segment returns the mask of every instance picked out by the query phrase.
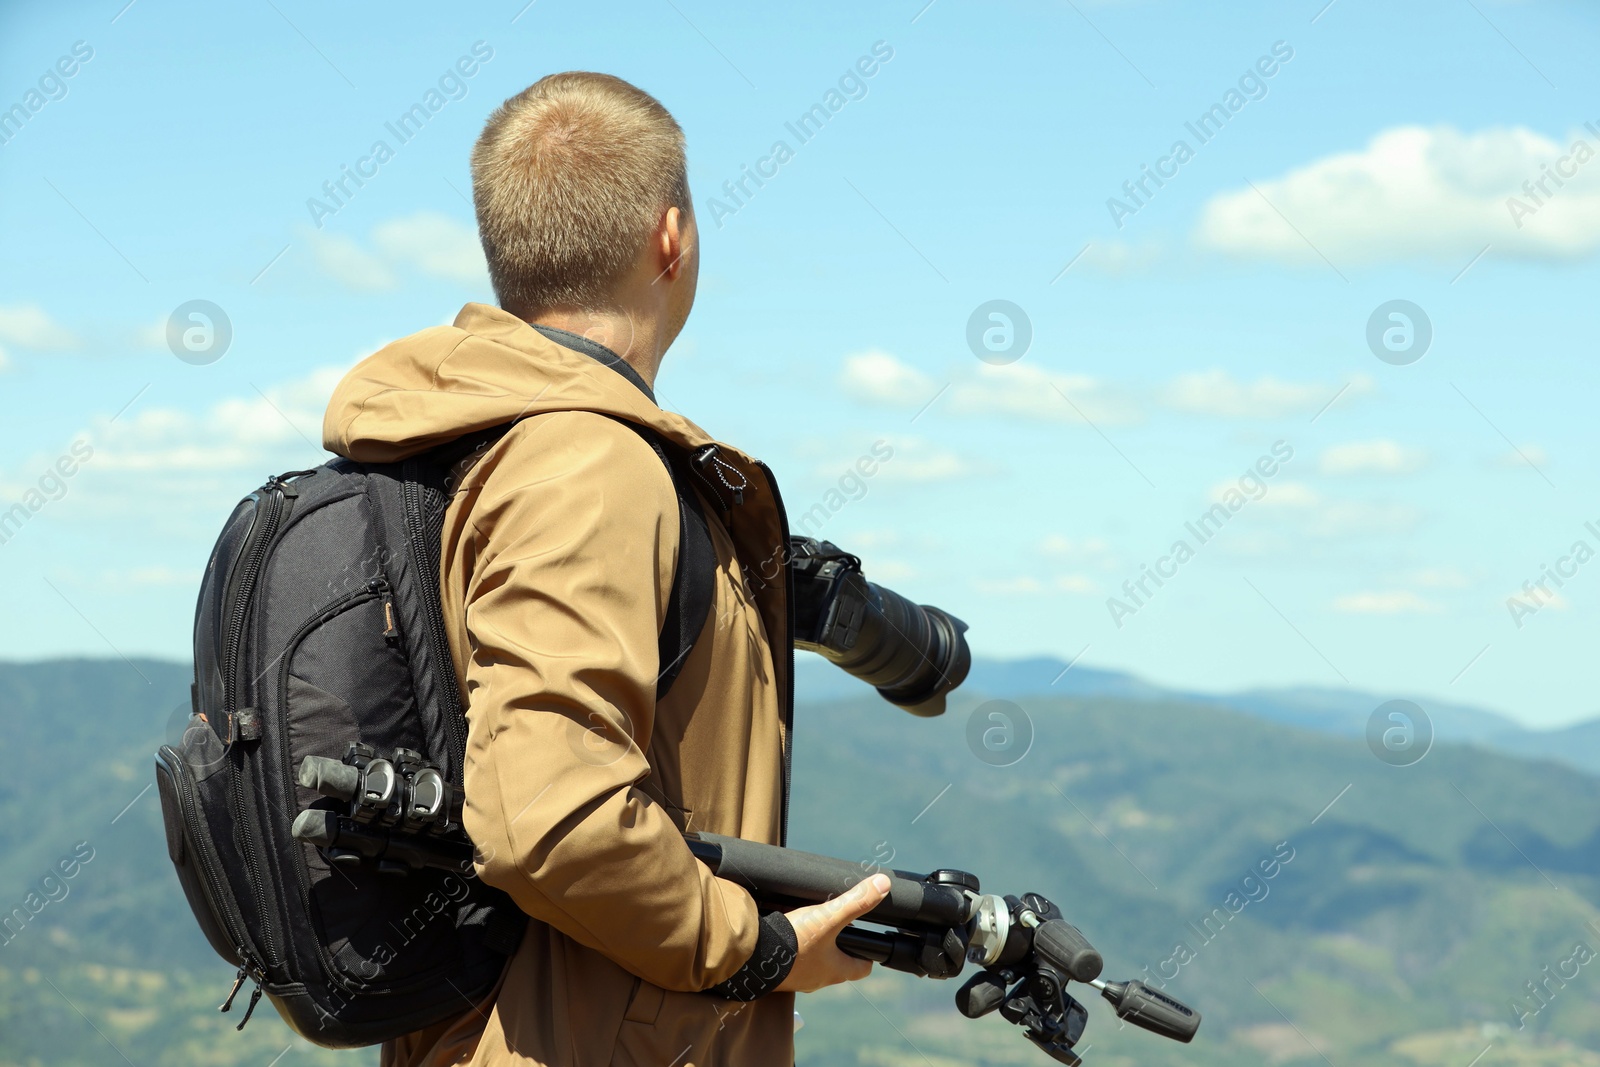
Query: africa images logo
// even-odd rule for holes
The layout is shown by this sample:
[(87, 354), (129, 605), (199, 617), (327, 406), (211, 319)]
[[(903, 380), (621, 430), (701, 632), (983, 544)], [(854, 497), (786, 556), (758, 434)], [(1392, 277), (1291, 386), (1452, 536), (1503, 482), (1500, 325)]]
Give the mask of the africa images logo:
[(1267, 80), (1275, 76), (1295, 55), (1294, 48), (1282, 39), (1273, 43), (1269, 55), (1263, 55), (1222, 94), (1222, 98), (1184, 125), (1194, 144), (1183, 138), (1176, 140), (1166, 154), (1156, 159), (1154, 166), (1141, 163), (1139, 176), (1123, 182), (1122, 193), (1126, 199), (1113, 196), (1107, 199), (1106, 206), (1112, 221), (1120, 231), (1124, 226), (1126, 218), (1138, 213), (1168, 181), (1177, 178), (1182, 166), (1194, 158), (1198, 149), (1219, 135), (1226, 124), (1250, 102), (1264, 99), (1269, 91)]
[(721, 230), (726, 219), (739, 213), (769, 181), (777, 177), (782, 167), (795, 158), (798, 149), (820, 134), (828, 122), (851, 102), (864, 99), (869, 93), (868, 83), (895, 55), (894, 48), (882, 39), (871, 45), (870, 55), (862, 55), (837, 78), (836, 87), (827, 88), (820, 101), (814, 103), (794, 120), (784, 123), (785, 130), (795, 139), (792, 146), (786, 137), (775, 140), (766, 154), (756, 159), (753, 165), (741, 164), (739, 177), (724, 181), (721, 190), (726, 199), (713, 196), (707, 199), (705, 213)]
[(1142, 564), (1140, 576), (1126, 580), (1121, 587), (1124, 597), (1112, 596), (1107, 598), (1106, 607), (1117, 629), (1122, 629), (1127, 618), (1137, 614), (1167, 582), (1177, 576), (1181, 567), (1194, 558), (1198, 550), (1218, 534), (1229, 520), (1250, 502), (1262, 499), (1270, 491), (1270, 481), (1294, 455), (1294, 447), (1280, 439), (1236, 480), (1235, 484), (1227, 486), (1208, 509), (1184, 525), (1185, 533), (1193, 537), (1193, 545), (1188, 536), (1181, 536), (1172, 543), (1167, 554), (1158, 558), (1153, 565)]
[(452, 67), (446, 69), (420, 99), (384, 126), (395, 142), (392, 147), (386, 139), (379, 138), (371, 145), (367, 154), (357, 159), (354, 165), (342, 164), (338, 175), (322, 184), (323, 198), (310, 197), (306, 204), (312, 223), (320, 230), (327, 218), (337, 214), (369, 180), (377, 176), (381, 167), (395, 157), (398, 148), (408, 143), (420, 133), (426, 124), (450, 102), (465, 99), (469, 91), (468, 81), (495, 57), (494, 49), (481, 39), (471, 46), (470, 55), (461, 55)]

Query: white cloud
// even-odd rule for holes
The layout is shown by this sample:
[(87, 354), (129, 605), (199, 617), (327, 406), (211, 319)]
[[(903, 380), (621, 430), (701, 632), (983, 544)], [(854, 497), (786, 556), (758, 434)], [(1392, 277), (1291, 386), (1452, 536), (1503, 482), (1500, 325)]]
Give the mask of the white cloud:
[(1530, 464), (1542, 470), (1549, 465), (1549, 457), (1545, 449), (1536, 444), (1522, 444), (1494, 458), (1493, 465), (1500, 468), (1526, 470)]
[(154, 350), (167, 348), (166, 320), (139, 326), (133, 333), (133, 344), (141, 349)]
[(1093, 579), (1086, 576), (1074, 574), (1065, 574), (1057, 577), (1052, 584), (1059, 591), (1080, 595), (1093, 595), (1099, 592), (1100, 587)]
[(487, 270), (476, 229), (442, 214), (425, 212), (383, 222), (372, 230), (369, 246), (347, 235), (305, 230), (318, 269), (344, 286), (357, 292), (377, 292), (398, 287), (404, 267), (423, 275), (486, 289), (489, 285)]
[(30, 304), (0, 307), (0, 339), (19, 348), (47, 352), (72, 350), (81, 346), (82, 342), (72, 331), (57, 322), (39, 306)]
[(1374, 440), (1362, 442), (1353, 442), (1328, 448), (1321, 453), (1320, 468), (1322, 473), (1331, 475), (1374, 474), (1397, 475), (1412, 473), (1426, 465), (1428, 457), (1423, 451), (1407, 448), (1389, 440)]
[(949, 451), (941, 451), (904, 462), (895, 468), (895, 477), (908, 481), (917, 482), (945, 481), (967, 476), (976, 472), (976, 467), (966, 460)]
[(1219, 541), (1218, 551), (1229, 556), (1242, 559), (1256, 560), (1288, 556), (1303, 548), (1303, 541), (1296, 536), (1289, 536), (1277, 531), (1243, 529), (1230, 532), (1228, 537)]
[(1526, 587), (1513, 592), (1507, 599), (1516, 598), (1525, 604), (1529, 604), (1541, 610), (1547, 608), (1564, 612), (1571, 610), (1573, 604), (1558, 591), (1547, 591), (1535, 586), (1532, 593)]
[[(995, 365), (981, 364), (947, 389), (948, 399), (943, 402), (953, 414), (1014, 416), (1049, 421), (1081, 421), (1080, 414), (1098, 425), (1122, 425), (1140, 421), (1134, 408), (1099, 380), (1083, 375), (1057, 374), (1029, 364)], [(847, 357), (839, 383), (851, 395), (863, 401), (905, 408), (919, 408), (940, 394), (940, 383), (890, 354), (877, 349)]]
[[(981, 364), (966, 371), (945, 390), (947, 397), (940, 402), (951, 414), (1014, 417), (1053, 422), (1081, 423), (1086, 419), (1098, 426), (1138, 425), (1145, 418), (1129, 391), (1090, 375), (1055, 372), (1027, 362), (1007, 365)], [(1240, 381), (1221, 368), (1179, 375), (1158, 391), (1157, 401), (1170, 409), (1228, 419), (1273, 419), (1292, 414), (1316, 412), (1333, 403), (1342, 404), (1373, 391), (1374, 379), (1358, 373), (1344, 385), (1286, 381), (1267, 375), (1253, 382)], [(838, 380), (843, 391), (865, 402), (910, 409), (920, 408), (940, 394), (939, 381), (885, 351), (873, 349), (847, 357)]]
[(300, 378), (247, 395), (225, 398), (199, 413), (170, 408), (137, 408), (95, 432), (95, 450), (92, 466), (95, 471), (154, 472), (249, 471), (259, 475), (282, 463), (326, 458), (320, 443), (323, 413), (332, 390), (348, 368), (326, 367)]
[(1276, 419), (1290, 414), (1315, 412), (1338, 397), (1338, 404), (1370, 392), (1373, 387), (1372, 379), (1364, 375), (1356, 375), (1342, 391), (1338, 386), (1318, 383), (1295, 383), (1265, 376), (1252, 383), (1240, 382), (1225, 370), (1215, 368), (1207, 371), (1182, 374), (1171, 381), (1161, 393), (1161, 402), (1169, 408), (1190, 413), (1230, 419)]
[(1448, 567), (1427, 568), (1413, 573), (1410, 577), (1413, 583), (1424, 588), (1445, 589), (1453, 589), (1466, 588), (1472, 584), (1469, 577), (1456, 569)]
[(1338, 612), (1352, 614), (1389, 615), (1435, 613), (1440, 608), (1409, 591), (1392, 591), (1388, 592), (1363, 592), (1339, 596), (1334, 600), (1333, 607)]
[(0, 348), (0, 372), (3, 372), (9, 368), (10, 364), (9, 358), (4, 348)]
[(1106, 541), (1100, 538), (1091, 538), (1075, 541), (1058, 534), (1052, 534), (1045, 537), (1037, 547), (1039, 553), (1048, 558), (1079, 566), (1085, 566), (1107, 571), (1116, 569), (1118, 565), (1117, 558)]
[(894, 451), (892, 458), (881, 463), (877, 478), (889, 482), (899, 481), (921, 483), (952, 480), (978, 473), (980, 466), (950, 450), (936, 447), (922, 439), (914, 437), (895, 437), (887, 440)]
[(1161, 245), (1149, 242), (1137, 245), (1115, 240), (1110, 240), (1103, 243), (1092, 243), (1072, 270), (1089, 268), (1106, 275), (1115, 277), (1142, 272), (1155, 265), (1164, 256)]
[(444, 215), (425, 212), (379, 224), (373, 231), (373, 240), (379, 250), (390, 257), (412, 265), (428, 276), (487, 287), (489, 283), (484, 256), (476, 229)]
[(874, 349), (846, 358), (840, 382), (845, 391), (858, 399), (891, 406), (918, 407), (926, 403), (935, 395), (937, 388), (931, 379), (916, 369), (885, 352)]
[(1315, 536), (1327, 538), (1386, 534), (1390, 535), (1408, 533), (1418, 525), (1423, 515), (1416, 509), (1408, 504), (1359, 501), (1335, 501), (1320, 509), (1310, 523), (1310, 532)]
[(1077, 542), (1058, 534), (1049, 534), (1038, 545), (1040, 553), (1050, 556), (1071, 559), (1079, 559), (1098, 556), (1107, 553), (1109, 549), (1108, 543), (1100, 538), (1088, 538)]
[[(1596, 146), (1591, 136), (1581, 164), (1572, 152), (1578, 138), (1565, 145), (1524, 127), (1494, 128), (1466, 134), (1448, 126), (1406, 126), (1380, 131), (1365, 148), (1317, 159), (1278, 178), (1214, 196), (1204, 209), (1195, 235), (1202, 244), (1241, 256), (1291, 263), (1318, 263), (1318, 252), (1339, 266), (1424, 259), (1464, 264), (1489, 244), (1493, 255), (1558, 260), (1588, 255), (1600, 247), (1600, 163), (1590, 159)], [(1529, 194), (1523, 183), (1545, 179), (1546, 166), (1558, 166), (1570, 174)], [(1512, 196), (1534, 211), (1512, 213)]]
[(348, 289), (359, 292), (376, 292), (394, 288), (397, 283), (396, 275), (381, 258), (369, 251), (351, 237), (341, 234), (312, 232), (308, 235), (316, 265), (322, 272)]
[[(1314, 508), (1321, 503), (1321, 495), (1303, 483), (1292, 481), (1270, 482), (1268, 492), (1262, 499), (1263, 504), (1281, 508), (1300, 509)], [(1221, 488), (1237, 488), (1237, 482), (1224, 483)], [(1217, 498), (1214, 490), (1213, 499)]]
[[(1302, 544), (1306, 537), (1333, 539), (1367, 536), (1406, 534), (1414, 530), (1424, 518), (1423, 512), (1405, 502), (1328, 498), (1302, 482), (1268, 480), (1266, 493), (1248, 504), (1250, 511), (1259, 509), (1275, 531), (1262, 531), (1264, 548), (1269, 540), (1274, 545), (1282, 544), (1280, 535), (1286, 533)], [(1244, 492), (1235, 479), (1217, 484), (1209, 491), (1208, 498), (1214, 504), (1221, 503), (1229, 492)]]
[(1059, 534), (1050, 534), (1040, 542), (1039, 551), (1045, 555), (1060, 556), (1070, 555), (1076, 548), (1071, 540)]
[[(1425, 516), (1421, 510), (1407, 502), (1328, 498), (1300, 481), (1275, 482), (1268, 478), (1266, 494), (1249, 501), (1246, 509), (1254, 513), (1258, 510), (1267, 529), (1256, 531), (1262, 539), (1249, 551), (1264, 553), (1286, 547), (1305, 548), (1306, 539), (1335, 540), (1371, 536), (1396, 536), (1414, 532)], [(1222, 504), (1227, 494), (1245, 492), (1235, 480), (1220, 482), (1209, 490), (1208, 499), (1212, 506)]]
[[(58, 442), (51, 449), (0, 468), (0, 497), (12, 499), (39, 481), (40, 474), (73, 444), (87, 443), (93, 450), (87, 457), (75, 450), (80, 469), (70, 480), (70, 492), (50, 507), (55, 518), (101, 531), (132, 520), (156, 536), (194, 537), (209, 543), (234, 502), (272, 473), (314, 467), (329, 458), (320, 443), (323, 412), (333, 388), (348, 368), (326, 367), (287, 381), (263, 386), (260, 393), (244, 384), (240, 393), (190, 408), (152, 404), (153, 390), (111, 421), (109, 408), (75, 437)], [(190, 578), (181, 571), (126, 571), (115, 580), (122, 587), (183, 586)], [(150, 500), (165, 501), (158, 514), (151, 515)]]
[(153, 565), (119, 571), (107, 570), (92, 574), (67, 574), (68, 579), (75, 584), (88, 585), (104, 590), (139, 590), (157, 588), (198, 588), (203, 578), (203, 570), (191, 568), (177, 568), (161, 565)]
[(972, 379), (957, 384), (950, 389), (950, 411), (968, 414), (1014, 416), (1047, 421), (1081, 422), (1085, 418), (1097, 425), (1127, 425), (1142, 421), (1139, 412), (1126, 400), (1100, 380), (1085, 375), (1052, 373), (1034, 365), (1021, 363), (1002, 366), (983, 364)]
[[(924, 483), (950, 480), (978, 473), (985, 466), (948, 449), (940, 447), (921, 437), (892, 435), (881, 438), (875, 443), (871, 457), (839, 451), (838, 442), (819, 443), (815, 450), (807, 448), (807, 452), (826, 457), (810, 469), (815, 476), (835, 485), (852, 498), (874, 486), (895, 483)], [(871, 468), (863, 468), (860, 461), (866, 458), (874, 458)], [(853, 493), (847, 483), (859, 482)], [(880, 448), (888, 449), (886, 459)]]

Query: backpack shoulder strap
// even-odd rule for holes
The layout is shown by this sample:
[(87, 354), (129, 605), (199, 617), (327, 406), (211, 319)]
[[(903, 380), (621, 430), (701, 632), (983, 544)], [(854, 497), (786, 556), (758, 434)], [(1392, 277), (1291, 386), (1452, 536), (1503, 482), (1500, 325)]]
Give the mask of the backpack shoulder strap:
[(641, 434), (665, 464), (673, 480), (679, 504), (679, 555), (658, 646), (660, 670), (657, 681), (657, 701), (663, 699), (672, 687), (700, 634), (710, 613), (717, 559), (705, 515), (678, 450), (666, 444), (652, 431), (630, 422), (630, 426)]
[[(641, 435), (661, 460), (672, 478), (679, 505), (679, 556), (658, 645), (660, 672), (657, 681), (657, 701), (663, 699), (672, 687), (699, 636), (711, 611), (717, 560), (707, 521), (679, 449), (664, 441), (655, 431), (626, 419), (616, 420)], [(467, 457), (485, 450), (505, 435), (515, 425), (515, 421), (467, 435), (433, 451), (432, 460), (447, 472)]]

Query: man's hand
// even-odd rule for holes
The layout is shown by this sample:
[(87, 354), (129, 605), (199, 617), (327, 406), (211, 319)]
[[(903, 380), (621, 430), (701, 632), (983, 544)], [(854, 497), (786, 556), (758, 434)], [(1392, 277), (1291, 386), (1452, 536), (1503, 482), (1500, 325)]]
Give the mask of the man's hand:
[(787, 912), (786, 916), (794, 930), (798, 944), (797, 956), (784, 981), (775, 988), (779, 992), (809, 992), (843, 982), (858, 980), (870, 975), (872, 963), (847, 955), (836, 946), (836, 937), (846, 925), (874, 909), (887, 895), (891, 884), (888, 876), (879, 873), (859, 883), (843, 895), (821, 904), (803, 907)]

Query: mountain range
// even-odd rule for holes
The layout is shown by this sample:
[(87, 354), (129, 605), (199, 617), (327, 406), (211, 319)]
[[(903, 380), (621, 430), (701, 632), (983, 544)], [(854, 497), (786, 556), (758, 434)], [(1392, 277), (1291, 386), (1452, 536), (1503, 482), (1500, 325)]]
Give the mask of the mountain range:
[[(1043, 661), (981, 662), (942, 718), (911, 718), (818, 661), (803, 663), (795, 733), (791, 846), (916, 872), (951, 866), (978, 874), (987, 892), (1047, 894), (1106, 956), (1106, 977), (1156, 980), (1205, 1016), (1197, 1041), (1182, 1047), (1121, 1024), (1088, 988), (1072, 987), (1091, 1015), (1080, 1050), (1097, 1067), (1469, 1067), (1600, 1067), (1600, 777), (1549, 759), (1529, 759), (1461, 732), (1488, 721), (1429, 706), (1440, 736), (1425, 760), (1401, 767), (1376, 758), (1361, 734), (1377, 697), (1276, 691), (1231, 698), (1173, 694), (1123, 676)], [(374, 1051), (328, 1052), (292, 1036), (265, 1003), (242, 1033), (217, 1008), (234, 975), (199, 935), (168, 863), (151, 776), (151, 752), (183, 724), (189, 673), (185, 664), (89, 660), (0, 665), (0, 739), (9, 758), (0, 786), (0, 913), (34, 899), (48, 903), (0, 937), (0, 1067), (375, 1065)], [(1000, 1017), (966, 1021), (951, 1005), (957, 983), (920, 980), (879, 969), (867, 980), (801, 997), (800, 1067), (1041, 1067), (1049, 1061)], [(1010, 713), (1004, 745), (988, 735)]]
[[(1014, 660), (975, 658), (962, 692), (998, 699), (1061, 697), (1147, 701), (1177, 701), (1193, 705), (1229, 709), (1278, 723), (1339, 736), (1364, 736), (1374, 711), (1396, 696), (1367, 693), (1352, 689), (1308, 687), (1262, 688), (1223, 694), (1160, 687), (1131, 674), (1076, 665), (1049, 656)], [(1600, 716), (1554, 730), (1529, 729), (1497, 711), (1413, 696), (1412, 701), (1430, 718), (1436, 741), (1471, 744), (1528, 758), (1552, 760), (1600, 774)], [(797, 696), (806, 702), (849, 699), (870, 694), (870, 688), (813, 655), (799, 655), (796, 676)]]

